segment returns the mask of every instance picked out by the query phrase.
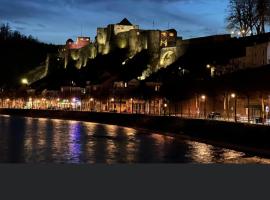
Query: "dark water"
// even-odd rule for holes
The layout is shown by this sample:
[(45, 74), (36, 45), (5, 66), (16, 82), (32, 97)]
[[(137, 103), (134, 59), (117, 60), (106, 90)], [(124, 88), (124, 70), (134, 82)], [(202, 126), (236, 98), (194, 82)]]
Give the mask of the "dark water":
[(43, 119), (25, 118), (5, 116), (0, 116), (0, 162), (3, 163), (97, 163), (106, 163), (110, 164), (119, 163), (213, 163), (265, 163), (269, 164), (270, 160), (257, 157), (249, 156), (244, 153), (222, 148), (216, 147), (202, 143), (180, 139), (179, 137), (162, 136), (161, 134), (138, 131), (134, 129), (115, 126), (83, 122)]

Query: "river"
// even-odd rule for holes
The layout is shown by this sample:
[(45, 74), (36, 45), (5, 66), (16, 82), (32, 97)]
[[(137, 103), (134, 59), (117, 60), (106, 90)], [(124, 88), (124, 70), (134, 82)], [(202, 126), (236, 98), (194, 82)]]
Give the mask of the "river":
[(270, 164), (270, 159), (263, 158), (232, 150), (218, 147), (203, 143), (189, 140), (185, 140), (179, 137), (166, 136), (159, 133), (142, 131), (124, 127), (84, 122), (62, 120), (46, 119), (28, 118), (0, 115), (0, 163), (55, 163), (86, 164), (103, 163), (109, 164), (126, 163), (195, 163), (208, 164), (217, 163), (244, 164), (248, 163), (265, 164)]

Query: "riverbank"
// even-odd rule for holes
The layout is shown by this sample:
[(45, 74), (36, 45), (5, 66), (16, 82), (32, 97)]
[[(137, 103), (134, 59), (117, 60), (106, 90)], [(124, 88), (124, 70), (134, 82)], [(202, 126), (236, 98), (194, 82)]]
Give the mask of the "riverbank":
[(126, 114), (108, 113), (83, 112), (73, 111), (36, 110), (5, 109), (0, 109), (0, 114), (7, 115), (21, 116), (25, 117), (44, 118), (74, 120), (91, 122), (129, 127), (139, 129), (144, 129), (157, 132), (168, 133), (186, 138), (204, 141), (204, 142), (238, 150), (262, 155), (270, 157), (270, 127), (266, 126), (228, 122), (194, 119), (185, 119), (177, 117), (163, 116), (135, 115)]

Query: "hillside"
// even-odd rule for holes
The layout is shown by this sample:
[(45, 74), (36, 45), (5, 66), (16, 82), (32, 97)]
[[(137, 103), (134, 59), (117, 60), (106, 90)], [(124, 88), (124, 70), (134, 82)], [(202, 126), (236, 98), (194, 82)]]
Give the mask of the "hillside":
[(44, 63), (48, 54), (56, 54), (58, 47), (54, 45), (50, 44), (46, 44), (39, 41), (31, 36), (26, 36), (22, 34), (17, 31), (12, 31), (8, 24), (3, 24), (0, 28), (0, 66), (1, 70), (0, 77), (0, 87), (8, 88), (17, 86), (20, 84), (20, 80), (24, 74), (30, 71), (34, 70), (43, 63)]

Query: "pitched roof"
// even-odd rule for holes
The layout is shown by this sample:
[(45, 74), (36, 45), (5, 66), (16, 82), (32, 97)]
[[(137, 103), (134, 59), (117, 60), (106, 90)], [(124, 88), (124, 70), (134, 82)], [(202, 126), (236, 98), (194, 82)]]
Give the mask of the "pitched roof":
[(117, 24), (120, 25), (132, 26), (132, 23), (126, 18), (125, 18), (119, 23)]

